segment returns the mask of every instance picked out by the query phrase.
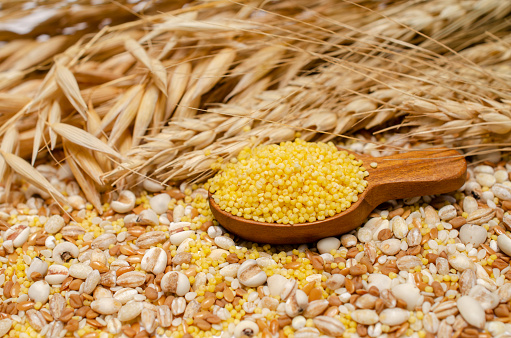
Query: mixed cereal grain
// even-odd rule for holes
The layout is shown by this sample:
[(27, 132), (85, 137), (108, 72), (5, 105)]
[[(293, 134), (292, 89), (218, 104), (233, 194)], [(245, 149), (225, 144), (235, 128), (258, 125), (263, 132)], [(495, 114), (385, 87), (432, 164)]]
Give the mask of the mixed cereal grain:
[[(511, 167), (506, 161), (469, 168), (469, 178), (462, 188), (450, 194), (391, 201), (385, 207), (375, 211), (363, 226), (338, 238), (326, 238), (313, 245), (277, 247), (240, 241), (230, 235), (213, 219), (206, 200), (207, 192), (200, 186), (181, 185), (183, 190), (170, 188), (151, 193), (136, 191), (131, 209), (119, 214), (108, 204), (104, 204), (101, 217), (88, 202), (62, 211), (35, 195), (23, 197), (14, 205), (3, 205), (0, 211), (0, 281), (2, 302), (0, 306), (0, 334), (12, 337), (164, 337), (319, 337), (323, 335), (349, 337), (445, 337), (505, 336), (511, 333), (509, 300), (511, 296), (509, 220), (510, 200), (500, 191), (511, 187), (508, 174)], [(474, 174), (483, 171), (499, 179), (491, 186), (481, 185)], [(58, 189), (71, 192), (74, 181), (57, 184)], [(57, 177), (58, 171), (44, 167), (50, 179)], [(121, 191), (119, 200), (133, 195)]]

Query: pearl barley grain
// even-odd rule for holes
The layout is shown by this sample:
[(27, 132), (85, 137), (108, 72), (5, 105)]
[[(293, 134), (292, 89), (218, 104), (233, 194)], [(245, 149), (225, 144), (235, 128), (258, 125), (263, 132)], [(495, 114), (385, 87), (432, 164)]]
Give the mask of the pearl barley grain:
[(483, 329), (486, 321), (485, 318), (485, 314), (484, 310), (481, 306), (476, 300), (469, 296), (461, 296), (457, 301), (457, 305), (458, 309), (463, 317), (469, 324), (474, 326), (480, 329)]
[(265, 272), (259, 268), (256, 261), (249, 259), (244, 262), (239, 268), (237, 272), (237, 276), (240, 283), (249, 287), (256, 287), (265, 283), (267, 279)]
[(336, 250), (340, 248), (341, 242), (340, 240), (334, 237), (326, 237), (328, 238), (321, 239), (317, 244), (318, 251), (322, 254), (326, 253), (330, 253), (332, 250)]
[(50, 234), (54, 234), (58, 232), (64, 227), (65, 223), (64, 218), (59, 215), (52, 215), (47, 221), (44, 227), (46, 232)]
[(45, 304), (48, 300), (50, 292), (50, 287), (48, 283), (44, 281), (38, 281), (34, 283), (33, 283), (28, 290), (28, 296), (33, 300), (36, 302), (41, 302), (39, 303)]

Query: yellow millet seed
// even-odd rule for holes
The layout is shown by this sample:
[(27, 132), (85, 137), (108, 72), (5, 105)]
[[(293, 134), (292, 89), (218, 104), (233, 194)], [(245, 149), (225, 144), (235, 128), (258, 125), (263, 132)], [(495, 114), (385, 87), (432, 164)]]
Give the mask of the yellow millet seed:
[(358, 194), (362, 193), (368, 184), (364, 178), (369, 174), (358, 160), (346, 151), (339, 151), (333, 143), (312, 143), (298, 139), (293, 142), (284, 142), (279, 145), (275, 144), (243, 149), (235, 160), (222, 166), (222, 171), (208, 181), (207, 186), (221, 209), (234, 215), (261, 222), (292, 224), (310, 222), (327, 218), (345, 210), (358, 200)]

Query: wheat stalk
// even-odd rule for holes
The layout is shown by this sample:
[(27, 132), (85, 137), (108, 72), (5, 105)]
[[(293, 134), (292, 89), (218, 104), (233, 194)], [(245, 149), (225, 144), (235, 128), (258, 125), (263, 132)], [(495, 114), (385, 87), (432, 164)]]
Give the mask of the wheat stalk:
[[(0, 48), (0, 134), (5, 154), (17, 151), (34, 162), (39, 154), (63, 147), (69, 164), (83, 191), (97, 209), (100, 205), (98, 191), (106, 181), (134, 185), (142, 174), (164, 181), (188, 179), (199, 181), (211, 175), (219, 163), (235, 156), (243, 147), (292, 140), (299, 131), (304, 139), (325, 141), (362, 131), (398, 133), (389, 144), (377, 148), (389, 152), (398, 151), (409, 140), (429, 142), (441, 137), (446, 144), (457, 146), (511, 141), (507, 135), (510, 130), (510, 38), (505, 36), (510, 24), (506, 17), (511, 11), (511, 4), (497, 0), (488, 0), (471, 9), (455, 1), (434, 0), (427, 2), (392, 2), (382, 9), (373, 1), (297, 0), (256, 4), (216, 1), (180, 8), (169, 5), (171, 10), (120, 25), (102, 28), (92, 35), (56, 36), (44, 42), (29, 40), (12, 41)], [(9, 147), (5, 143), (15, 129), (20, 134)], [(96, 9), (84, 6), (84, 16), (90, 16)]]

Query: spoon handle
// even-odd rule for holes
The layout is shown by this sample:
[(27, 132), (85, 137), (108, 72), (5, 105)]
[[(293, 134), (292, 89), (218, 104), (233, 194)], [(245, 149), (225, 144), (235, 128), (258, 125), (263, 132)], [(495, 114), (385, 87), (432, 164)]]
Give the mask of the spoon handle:
[[(369, 157), (362, 159), (370, 174), (368, 178), (371, 193), (367, 193), (366, 201), (374, 207), (388, 200), (393, 199), (438, 194), (450, 192), (460, 188), (465, 181), (467, 167), (465, 158), (455, 150), (443, 148), (433, 148), (403, 153), (379, 158)], [(378, 163), (376, 168), (371, 168), (369, 161)]]

